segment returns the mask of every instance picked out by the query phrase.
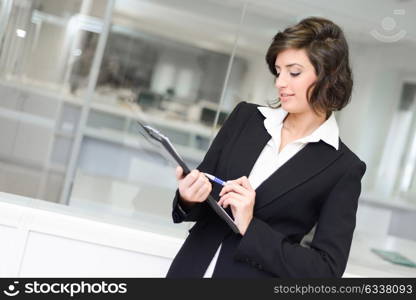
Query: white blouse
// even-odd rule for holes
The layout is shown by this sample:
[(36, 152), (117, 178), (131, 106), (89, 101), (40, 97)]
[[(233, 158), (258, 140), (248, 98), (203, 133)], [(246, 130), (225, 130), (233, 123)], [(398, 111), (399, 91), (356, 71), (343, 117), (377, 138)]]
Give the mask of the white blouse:
[[(271, 138), (265, 146), (260, 154), (251, 171), (248, 178), (251, 186), (255, 189), (279, 168), (299, 151), (309, 143), (316, 142), (321, 140), (338, 150), (339, 144), (339, 129), (333, 112), (330, 117), (313, 132), (309, 135), (294, 141), (288, 144), (279, 152), (281, 140), (281, 130), (283, 125), (283, 121), (288, 113), (281, 108), (274, 109), (267, 107), (258, 107), (258, 109), (265, 117), (264, 126)], [(207, 278), (211, 278), (217, 261), (222, 244), (220, 244), (203, 277)]]

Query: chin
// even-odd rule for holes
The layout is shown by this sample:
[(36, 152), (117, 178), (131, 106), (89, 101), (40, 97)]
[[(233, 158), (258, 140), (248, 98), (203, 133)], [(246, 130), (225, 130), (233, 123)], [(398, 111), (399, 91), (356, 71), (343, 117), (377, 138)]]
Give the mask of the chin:
[(293, 113), (294, 111), (293, 107), (287, 102), (281, 102), (281, 107), (286, 111), (290, 113)]
[(302, 106), (299, 105), (299, 103), (296, 103), (292, 101), (289, 101), (285, 102), (280, 102), (283, 109), (289, 113), (295, 114), (298, 113), (303, 113), (309, 110), (310, 110), (310, 108), (306, 108)]

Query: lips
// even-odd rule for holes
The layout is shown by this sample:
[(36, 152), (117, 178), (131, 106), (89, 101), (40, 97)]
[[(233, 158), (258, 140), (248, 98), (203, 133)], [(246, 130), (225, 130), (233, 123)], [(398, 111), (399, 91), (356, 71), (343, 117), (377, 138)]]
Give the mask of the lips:
[(294, 96), (295, 94), (284, 93), (280, 93), (280, 101), (284, 102), (288, 101), (290, 97)]

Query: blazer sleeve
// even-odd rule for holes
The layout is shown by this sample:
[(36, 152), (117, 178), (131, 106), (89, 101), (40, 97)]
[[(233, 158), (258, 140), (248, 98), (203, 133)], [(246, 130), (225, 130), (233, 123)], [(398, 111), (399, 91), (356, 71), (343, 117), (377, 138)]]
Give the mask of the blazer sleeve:
[[(214, 174), (223, 148), (237, 128), (238, 119), (241, 119), (242, 106), (248, 105), (246, 102), (240, 102), (231, 113), (223, 125), (213, 141), (203, 160), (197, 168), (199, 171)], [(209, 205), (205, 202), (195, 204), (189, 211), (180, 205), (180, 197), (179, 192), (177, 189), (173, 201), (172, 219), (174, 223), (179, 223), (185, 221), (197, 221), (205, 215)]]
[(258, 268), (270, 272), (275, 276), (289, 278), (305, 278), (318, 277), (322, 278), (333, 277), (341, 277), (345, 271), (356, 222), (356, 212), (358, 204), (358, 200), (361, 190), (361, 179), (365, 172), (366, 166), (361, 161), (346, 172), (329, 194), (321, 209), (315, 233), (312, 242), (308, 248), (287, 240), (283, 234), (265, 222), (257, 218), (253, 218), (235, 253), (235, 259), (245, 261)]

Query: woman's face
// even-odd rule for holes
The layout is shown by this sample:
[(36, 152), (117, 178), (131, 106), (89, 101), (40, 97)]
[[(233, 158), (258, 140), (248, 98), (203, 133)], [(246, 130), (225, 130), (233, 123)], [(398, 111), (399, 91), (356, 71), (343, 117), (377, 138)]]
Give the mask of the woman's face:
[(304, 113), (313, 111), (307, 100), (307, 90), (309, 86), (315, 82), (317, 78), (315, 70), (307, 56), (305, 49), (288, 49), (278, 54), (276, 58), (275, 66), (277, 75), (275, 83), (278, 90), (278, 94), (283, 109), (290, 113)]

